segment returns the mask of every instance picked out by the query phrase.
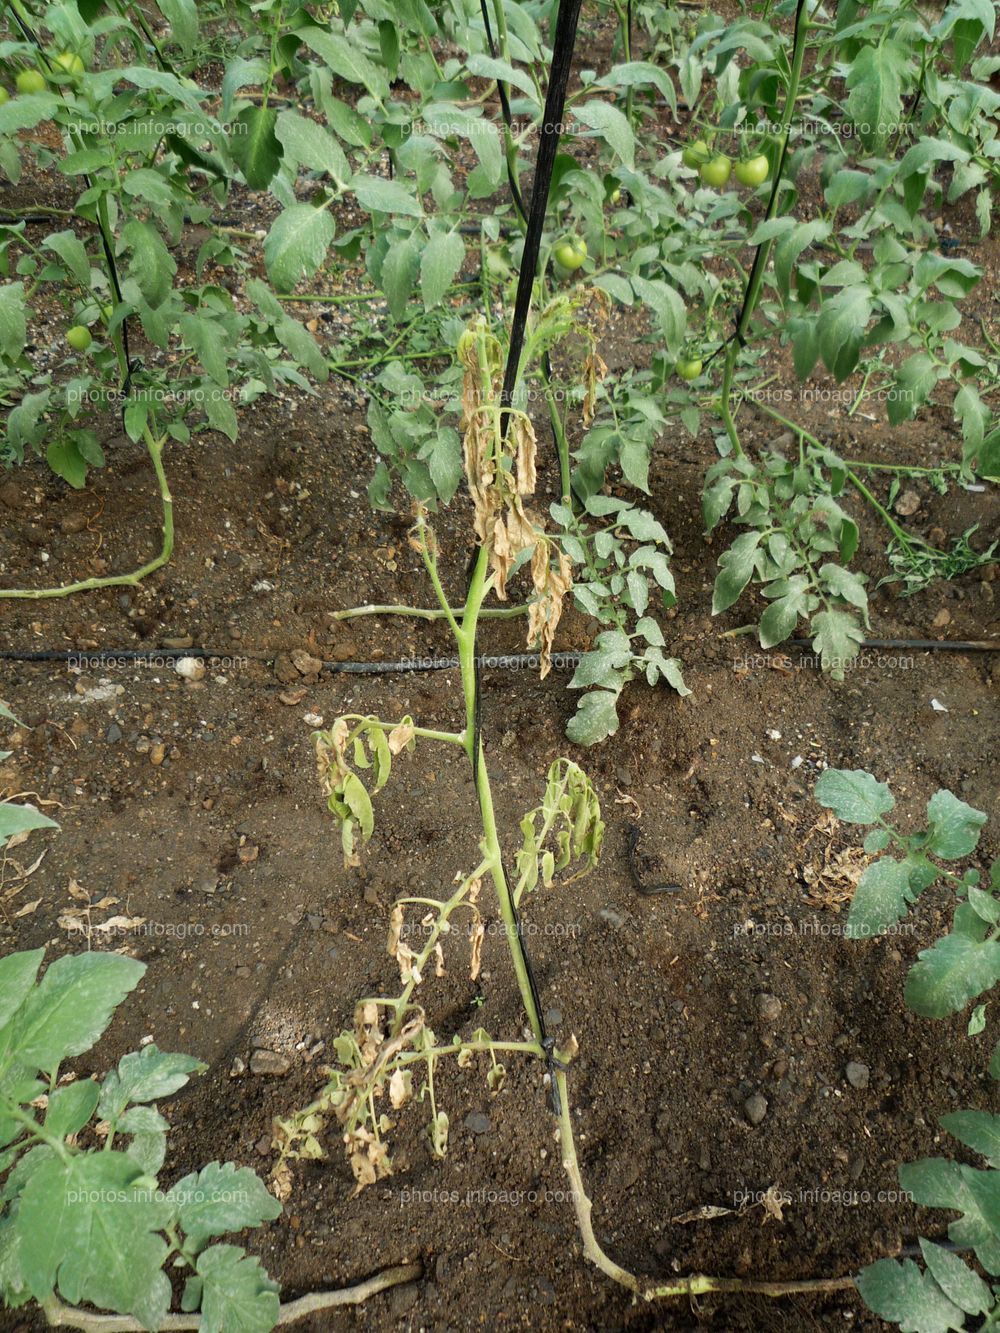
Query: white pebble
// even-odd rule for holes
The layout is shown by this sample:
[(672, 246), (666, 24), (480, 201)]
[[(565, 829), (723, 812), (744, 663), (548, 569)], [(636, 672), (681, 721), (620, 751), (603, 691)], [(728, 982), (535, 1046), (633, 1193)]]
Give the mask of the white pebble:
[(186, 680), (193, 681), (201, 680), (205, 675), (205, 665), (200, 659), (192, 657), (181, 657), (175, 663), (175, 672)]

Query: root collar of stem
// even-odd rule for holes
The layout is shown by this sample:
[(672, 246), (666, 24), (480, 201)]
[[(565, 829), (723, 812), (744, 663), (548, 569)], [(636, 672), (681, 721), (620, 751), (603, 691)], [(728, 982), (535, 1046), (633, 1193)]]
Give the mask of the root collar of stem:
[(780, 1281), (759, 1281), (751, 1279), (726, 1278), (697, 1274), (665, 1282), (631, 1273), (609, 1257), (597, 1241), (591, 1221), (592, 1203), (585, 1190), (574, 1143), (566, 1072), (558, 1071), (555, 1076), (560, 1098), (559, 1136), (562, 1163), (572, 1186), (571, 1195), (586, 1257), (608, 1277), (647, 1301), (680, 1297), (690, 1297), (712, 1293), (753, 1293), (776, 1297), (794, 1294), (822, 1294), (856, 1289), (853, 1277)]
[(154, 439), (147, 427), (145, 442), (156, 475), (162, 510), (162, 529), (163, 539), (160, 553), (138, 569), (126, 574), (96, 577), (61, 586), (44, 589), (0, 589), (0, 599), (39, 600), (66, 597), (76, 593), (110, 587), (133, 586), (168, 562), (172, 556), (174, 540), (173, 503), (162, 461), (165, 439)]
[[(415, 1262), (385, 1269), (355, 1286), (334, 1291), (313, 1293), (280, 1305), (277, 1327), (287, 1326), (309, 1315), (332, 1308), (359, 1305), (374, 1295), (398, 1285), (418, 1280), (423, 1276), (422, 1264)], [(95, 1314), (64, 1305), (54, 1298), (44, 1303), (43, 1308), (50, 1326), (80, 1329), (88, 1333), (141, 1333), (144, 1326), (137, 1320), (129, 1316)], [(160, 1326), (163, 1331), (198, 1330), (203, 1322), (200, 1314), (169, 1314)]]

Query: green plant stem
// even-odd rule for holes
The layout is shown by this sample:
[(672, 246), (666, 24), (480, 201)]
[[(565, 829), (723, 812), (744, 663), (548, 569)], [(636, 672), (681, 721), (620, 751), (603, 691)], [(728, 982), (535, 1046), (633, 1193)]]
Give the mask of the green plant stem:
[[(459, 745), (464, 745), (464, 733), (448, 732), (413, 726), (413, 735), (418, 738)], [(377, 725), (384, 731), (391, 731), (403, 723), (385, 722), (375, 718), (361, 715), (346, 714), (342, 716), (344, 721), (357, 721)], [(360, 728), (352, 734), (351, 739), (360, 732)]]
[[(893, 535), (907, 550), (911, 550), (911, 541), (908, 535), (856, 474), (852, 468), (858, 464), (847, 463), (847, 478), (855, 488), (883, 520)], [(821, 450), (827, 447), (806, 429), (762, 402), (755, 402), (755, 405), (767, 415), (797, 434), (800, 440), (805, 439)], [(880, 469), (885, 467), (889, 470), (894, 470), (886, 465), (863, 464), (859, 466)]]
[(276, 298), (282, 302), (294, 302), (328, 304), (338, 305), (356, 303), (367, 303), (386, 299), (381, 291), (376, 291), (369, 293), (354, 293), (337, 295), (319, 294), (276, 294)]
[(140, 6), (128, 0), (124, 3), (116, 3), (116, 7), (122, 16), (128, 18), (138, 26), (152, 47), (162, 70), (176, 75), (175, 68), (163, 52)]
[[(334, 1291), (312, 1293), (280, 1306), (276, 1327), (285, 1326), (323, 1310), (361, 1304), (372, 1296), (393, 1287), (420, 1279), (423, 1274), (422, 1264), (415, 1262), (385, 1269), (355, 1286)], [(50, 1326), (74, 1328), (89, 1333), (142, 1333), (144, 1325), (130, 1316), (96, 1314), (70, 1307), (51, 1297), (41, 1304)], [(202, 1328), (202, 1315), (195, 1314), (167, 1314), (159, 1327), (163, 1333), (178, 1333), (182, 1330), (196, 1330)]]
[(50, 1148), (63, 1161), (68, 1162), (71, 1155), (62, 1138), (50, 1132), (32, 1116), (27, 1113), (18, 1105), (4, 1098), (0, 1102), (6, 1115), (29, 1129), (36, 1140), (40, 1141)]
[(145, 442), (157, 479), (162, 511), (162, 546), (159, 554), (140, 568), (127, 574), (90, 578), (70, 584), (44, 589), (0, 589), (0, 599), (38, 600), (64, 597), (80, 592), (115, 586), (134, 586), (147, 576), (167, 563), (172, 555), (174, 540), (173, 503), (162, 461), (162, 455), (166, 437), (155, 438), (147, 425), (144, 430)]
[[(940, 473), (961, 472), (961, 463), (946, 463), (933, 468), (909, 464), (886, 464), (866, 462), (853, 459), (842, 460), (848, 468), (899, 473), (910, 475), (934, 475)], [(776, 410), (764, 402), (754, 397), (749, 400), (753, 406), (812, 444), (817, 448), (824, 450), (828, 447), (806, 428)]]
[[(622, 57), (624, 64), (632, 61), (631, 44), (630, 17), (627, 5), (618, 0), (613, 0), (613, 5), (619, 21), (622, 44)], [(630, 83), (626, 93), (626, 115), (630, 125), (634, 122), (634, 87)]]
[(488, 770), (477, 726), (478, 685), (475, 658), (478, 620), (488, 585), (488, 551), (480, 546), (470, 583), (463, 620), (456, 633), (467, 720), (465, 742), (466, 750), (473, 768), (484, 836), (482, 845), (496, 891), (520, 993), (536, 1041), (541, 1042), (543, 1029), (521, 942), (513, 896), (505, 874), (497, 830)]
[[(373, 615), (400, 615), (430, 621), (449, 618), (449, 610), (453, 616), (461, 613), (461, 608), (415, 608), (403, 605), (383, 605), (369, 604), (330, 613), (330, 619), (338, 621)], [(505, 619), (518, 617), (527, 614), (530, 608), (527, 604), (508, 607), (483, 608), (480, 613), (481, 618)]]
[(881, 518), (895, 538), (910, 552), (911, 548), (910, 537), (853, 471), (849, 469), (847, 475), (849, 481)]
[(953, 463), (947, 463), (935, 468), (906, 464), (888, 464), (865, 462), (860, 460), (849, 459), (843, 460), (849, 468), (873, 471), (884, 471), (902, 475), (917, 476), (956, 473), (961, 472), (961, 464)]

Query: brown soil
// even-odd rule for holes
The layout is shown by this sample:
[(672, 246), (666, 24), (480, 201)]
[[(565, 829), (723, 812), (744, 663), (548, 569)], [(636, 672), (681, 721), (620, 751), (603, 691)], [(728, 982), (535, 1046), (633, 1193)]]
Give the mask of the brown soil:
[[(525, 908), (532, 960), (553, 1031), (581, 1043), (570, 1077), (580, 1156), (600, 1241), (621, 1264), (649, 1275), (702, 1271), (777, 1279), (836, 1276), (944, 1227), (941, 1217), (878, 1195), (895, 1189), (898, 1163), (937, 1152), (939, 1115), (958, 1106), (996, 1107), (984, 1043), (964, 1040), (965, 1018), (934, 1024), (908, 1014), (900, 996), (907, 967), (948, 921), (948, 896), (932, 889), (914, 916), (914, 933), (863, 945), (840, 938), (855, 862), (853, 834), (823, 821), (811, 789), (824, 765), (867, 768), (892, 785), (906, 823), (940, 785), (990, 813), (981, 864), (1000, 852), (995, 765), (996, 656), (898, 650), (870, 660), (836, 684), (797, 658), (754, 664), (752, 639), (718, 637), (750, 619), (745, 606), (710, 619), (715, 543), (702, 538), (697, 496), (714, 448), (707, 435), (662, 441), (650, 506), (674, 538), (679, 610), (665, 628), (694, 693), (687, 699), (634, 684), (623, 699), (621, 732), (603, 747), (578, 753), (562, 735), (574, 703), (561, 676), (484, 672), (483, 722), (504, 848), (513, 852), (520, 815), (537, 802), (547, 765), (564, 752), (584, 764), (600, 794), (609, 828), (601, 868), (562, 893), (537, 893)], [(396, 618), (331, 625), (328, 611), (366, 601), (430, 603), (403, 521), (370, 513), (363, 492), (375, 455), (354, 389), (334, 381), (315, 397), (261, 402), (244, 415), (238, 446), (211, 435), (173, 449), (167, 462), (176, 504), (177, 552), (170, 566), (132, 591), (113, 590), (62, 601), (0, 602), (4, 648), (161, 647), (180, 635), (233, 656), (192, 687), (166, 668), (3, 663), (0, 694), (20, 717), (0, 787), (51, 802), (62, 832), (34, 836), (22, 853), (48, 852), (28, 881), (3, 883), (3, 948), (84, 949), (56, 920), (73, 906), (69, 883), (119, 902), (99, 913), (145, 918), (148, 933), (110, 942), (149, 963), (145, 981), (78, 1072), (103, 1072), (144, 1037), (203, 1057), (210, 1070), (164, 1110), (173, 1125), (170, 1179), (221, 1156), (268, 1172), (270, 1119), (310, 1101), (322, 1082), (316, 1039), (332, 1043), (364, 993), (392, 993), (396, 968), (384, 949), (388, 904), (404, 888), (433, 894), (473, 863), (478, 835), (471, 781), (459, 755), (427, 745), (397, 762), (361, 871), (348, 874), (316, 784), (307, 713), (371, 712), (442, 728), (461, 724), (455, 673), (378, 678), (324, 674), (293, 704), (266, 657), (303, 646), (328, 659), (391, 660), (451, 651), (442, 627)], [(437, 1094), (453, 1125), (449, 1158), (434, 1162), (423, 1141), (420, 1109), (404, 1114), (393, 1144), (397, 1174), (357, 1197), (333, 1133), (329, 1160), (300, 1168), (284, 1216), (247, 1239), (289, 1298), (419, 1257), (425, 1277), (347, 1314), (325, 1315), (300, 1327), (789, 1330), (881, 1327), (854, 1297), (714, 1300), (643, 1309), (583, 1261), (539, 1068), (509, 1060), (506, 1087), (491, 1098), (480, 1071), (441, 1073)], [(146, 560), (158, 544), (158, 511), (142, 451), (109, 430), (110, 467), (77, 495), (33, 461), (18, 471), (1, 496), (0, 571), (5, 586), (41, 586), (87, 575), (95, 557), (122, 571)], [(995, 638), (997, 585), (978, 573), (903, 601), (888, 587), (872, 596), (873, 634), (889, 637)], [(944, 408), (900, 432), (800, 400), (782, 356), (773, 365), (796, 396), (793, 415), (844, 453), (922, 463), (954, 457), (959, 446)], [(517, 1038), (524, 1022), (501, 934), (488, 935), (480, 984), (466, 982), (460, 957), (430, 1007), (434, 1029)], [(920, 488), (914, 530), (997, 532), (997, 496)], [(625, 854), (624, 826), (641, 812), (644, 854), (682, 893), (648, 900), (635, 894)], [(435, 520), (456, 598), (469, 549), (466, 505)], [(793, 1196), (780, 1222), (754, 1206), (708, 1222), (675, 1220), (704, 1204), (731, 1207), (774, 1186)], [(292, 1058), (287, 1077), (230, 1074), (259, 1045)], [(886, 572), (876, 523), (849, 501), (863, 528), (862, 567), (876, 578)], [(519, 651), (519, 622), (484, 625), (484, 651)], [(559, 646), (585, 647), (588, 626), (569, 614)], [(755, 1093), (768, 1100), (764, 1121), (752, 1128), (743, 1105)], [(848, 1061), (870, 1067), (867, 1088), (847, 1084)], [(748, 439), (761, 446), (776, 432), (747, 416)], [(488, 1115), (486, 1133), (465, 1127), (470, 1112)], [(22, 1311), (2, 1327), (41, 1327)], [(607, 360), (635, 355), (624, 337)], [(995, 274), (996, 248), (976, 255)]]

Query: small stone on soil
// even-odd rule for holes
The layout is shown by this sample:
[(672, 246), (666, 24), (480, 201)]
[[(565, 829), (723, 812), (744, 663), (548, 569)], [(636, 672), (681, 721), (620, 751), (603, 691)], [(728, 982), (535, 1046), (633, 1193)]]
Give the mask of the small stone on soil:
[(764, 1119), (768, 1110), (768, 1103), (766, 1098), (759, 1094), (754, 1094), (744, 1102), (744, 1111), (747, 1119), (751, 1125), (758, 1126)]
[(870, 1074), (869, 1066), (859, 1062), (852, 1061), (847, 1064), (845, 1073), (848, 1082), (853, 1088), (862, 1090), (868, 1087)]
[(294, 649), (290, 655), (291, 661), (300, 675), (305, 676), (317, 675), (322, 670), (323, 662), (302, 649)]
[(761, 1020), (767, 1023), (776, 1023), (781, 1014), (782, 1006), (780, 1001), (776, 996), (766, 993), (759, 993), (756, 998), (757, 1012)]
[(291, 1067), (291, 1059), (285, 1054), (264, 1049), (259, 1049), (253, 1052), (250, 1062), (250, 1069), (253, 1074), (280, 1077), (287, 1075)]
[(471, 1112), (464, 1119), (464, 1126), (472, 1133), (476, 1135), (480, 1135), (488, 1133), (491, 1128), (491, 1122), (490, 1117), (483, 1113), (479, 1112)]
[(199, 681), (204, 678), (206, 671), (204, 663), (199, 658), (189, 657), (184, 657), (177, 660), (174, 667), (175, 672), (187, 681)]

